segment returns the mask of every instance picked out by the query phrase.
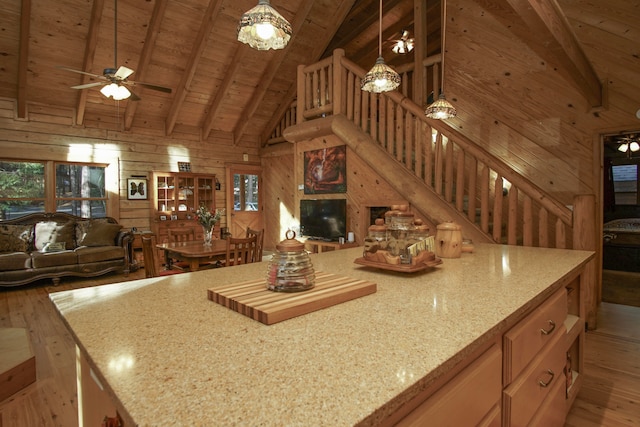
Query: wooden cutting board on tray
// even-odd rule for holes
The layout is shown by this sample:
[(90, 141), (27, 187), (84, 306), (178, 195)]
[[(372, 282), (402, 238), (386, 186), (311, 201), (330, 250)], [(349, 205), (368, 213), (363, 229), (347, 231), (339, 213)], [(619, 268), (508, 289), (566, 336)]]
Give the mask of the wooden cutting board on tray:
[(377, 284), (371, 282), (328, 273), (316, 272), (316, 282), (315, 287), (307, 291), (288, 293), (270, 291), (266, 289), (266, 283), (264, 278), (227, 285), (221, 285), (207, 290), (208, 299), (265, 324), (269, 325), (367, 295), (375, 293), (377, 289)]

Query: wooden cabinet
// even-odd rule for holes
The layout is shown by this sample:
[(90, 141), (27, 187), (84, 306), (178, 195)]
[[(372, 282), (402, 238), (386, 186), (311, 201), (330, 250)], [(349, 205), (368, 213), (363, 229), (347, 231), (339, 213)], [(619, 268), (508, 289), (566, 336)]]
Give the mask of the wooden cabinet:
[[(215, 210), (215, 175), (188, 173), (168, 173), (154, 172), (151, 191), (152, 199), (151, 224), (152, 232), (156, 234), (158, 243), (169, 242), (168, 230), (172, 228), (193, 228), (197, 239), (203, 239), (203, 231), (196, 218), (196, 212), (200, 206), (204, 206), (211, 211)], [(163, 257), (162, 252), (157, 255)]]
[(577, 392), (583, 365), (582, 354), (584, 335), (584, 312), (580, 298), (580, 275), (572, 281), (558, 290), (506, 333), (503, 338), (504, 353), (503, 372), (504, 385), (503, 398), (503, 426), (546, 425), (562, 425)]

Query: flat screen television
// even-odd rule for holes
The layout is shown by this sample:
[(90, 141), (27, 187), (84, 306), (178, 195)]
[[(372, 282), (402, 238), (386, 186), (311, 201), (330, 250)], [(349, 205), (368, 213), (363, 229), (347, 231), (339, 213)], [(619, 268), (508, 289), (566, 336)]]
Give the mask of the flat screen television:
[(312, 239), (331, 241), (336, 241), (341, 237), (345, 237), (347, 233), (346, 228), (347, 218), (346, 199), (304, 199), (300, 201), (300, 231), (302, 236)]

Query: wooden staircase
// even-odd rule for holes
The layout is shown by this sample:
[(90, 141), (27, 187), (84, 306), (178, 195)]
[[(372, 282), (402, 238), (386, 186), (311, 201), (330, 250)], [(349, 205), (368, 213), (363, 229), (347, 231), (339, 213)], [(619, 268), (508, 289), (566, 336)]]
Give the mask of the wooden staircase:
[[(593, 234), (584, 233), (593, 226), (594, 195), (577, 195), (572, 206), (566, 207), (506, 164), (442, 121), (426, 119), (422, 108), (400, 92), (376, 94), (360, 90), (360, 81), (366, 72), (344, 56), (344, 51), (337, 49), (332, 56), (315, 64), (298, 67), (298, 97), (275, 130), (271, 141), (285, 140), (297, 141), (331, 133), (336, 135), (382, 176), (422, 214), (436, 224), (451, 219), (462, 225), (465, 236), (479, 242), (492, 242), (516, 245), (594, 250), (595, 246)], [(410, 73), (404, 72), (403, 81), (411, 78)]]

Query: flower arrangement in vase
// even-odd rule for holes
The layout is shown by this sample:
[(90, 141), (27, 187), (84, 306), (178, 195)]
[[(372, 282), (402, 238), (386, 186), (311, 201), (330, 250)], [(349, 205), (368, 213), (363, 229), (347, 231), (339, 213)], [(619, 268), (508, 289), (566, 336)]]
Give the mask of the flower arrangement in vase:
[(201, 205), (196, 212), (196, 217), (199, 224), (203, 227), (204, 235), (204, 246), (211, 246), (212, 236), (213, 230), (216, 224), (219, 222), (224, 210), (217, 209), (213, 211), (208, 210), (206, 206)]

